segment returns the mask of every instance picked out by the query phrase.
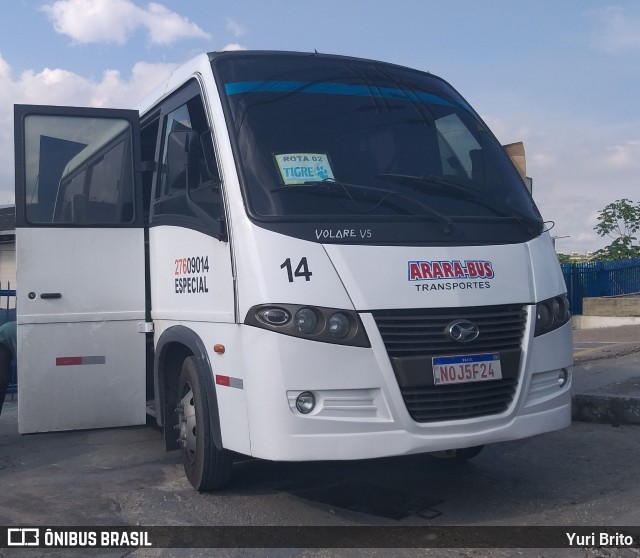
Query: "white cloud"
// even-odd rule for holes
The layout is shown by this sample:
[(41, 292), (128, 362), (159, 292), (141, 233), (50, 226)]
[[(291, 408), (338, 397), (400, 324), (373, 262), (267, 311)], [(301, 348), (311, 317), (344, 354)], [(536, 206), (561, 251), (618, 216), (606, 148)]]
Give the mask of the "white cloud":
[(226, 23), (226, 29), (232, 33), (236, 37), (243, 35), (247, 32), (247, 29), (233, 18), (227, 18)]
[(614, 145), (608, 149), (609, 153), (606, 157), (605, 161), (612, 167), (618, 169), (636, 169), (640, 168), (640, 140), (629, 140), (622, 144)]
[(209, 39), (210, 35), (188, 19), (155, 2), (149, 3), (146, 9), (140, 8), (130, 0), (57, 0), (50, 4), (44, 5), (42, 9), (52, 21), (56, 32), (66, 35), (79, 43), (97, 43), (102, 42), (124, 44), (132, 33), (141, 28), (146, 28), (152, 44), (170, 44), (180, 39), (189, 38)]
[(241, 44), (235, 43), (229, 43), (222, 48), (223, 51), (235, 51), (246, 50), (246, 47), (239, 45)]
[(595, 21), (597, 29), (594, 33), (593, 38), (593, 43), (595, 47), (609, 53), (614, 53), (623, 52), (640, 48), (640, 15), (631, 13), (625, 8), (618, 6), (609, 6), (604, 8), (593, 11), (589, 13)]
[(11, 69), (8, 63), (3, 59), (1, 55), (0, 56), (0, 80), (4, 81), (10, 79), (11, 73)]
[(182, 38), (194, 38), (209, 39), (210, 35), (204, 31), (194, 23), (190, 22), (187, 18), (181, 16), (156, 3), (150, 3), (148, 12), (143, 12), (141, 19), (144, 26), (148, 27), (152, 43), (161, 44), (168, 44)]
[(29, 70), (14, 78), (9, 64), (0, 56), (0, 205), (13, 203), (14, 174), (13, 145), (13, 104), (41, 104), (106, 107), (133, 108), (152, 89), (166, 79), (177, 64), (151, 64), (139, 62), (133, 66), (130, 77), (123, 77), (117, 70), (106, 70), (98, 80), (91, 80), (69, 71), (57, 68), (46, 68), (40, 71)]
[(557, 155), (547, 152), (534, 152), (530, 158), (531, 163), (540, 168), (546, 167), (550, 167), (555, 164), (557, 164)]

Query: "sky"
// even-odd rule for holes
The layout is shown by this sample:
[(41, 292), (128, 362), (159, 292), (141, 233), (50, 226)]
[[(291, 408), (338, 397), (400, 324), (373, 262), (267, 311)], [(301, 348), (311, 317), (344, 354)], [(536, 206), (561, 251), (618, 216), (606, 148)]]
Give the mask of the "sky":
[(14, 203), (13, 105), (17, 103), (132, 108), (176, 67), (201, 52), (235, 49), (287, 50), (348, 55), (391, 62), (435, 73), (452, 84), (475, 108), (503, 144), (524, 141), (527, 157), (527, 174), (533, 178), (533, 196), (545, 220), (555, 223), (550, 234), (556, 238), (556, 249), (563, 253), (595, 251), (611, 242), (593, 231), (599, 210), (621, 197), (640, 202), (640, 2), (634, 0), (611, 2), (603, 0), (397, 0), (324, 0), (320, 2), (274, 0), (4, 0), (0, 7), (0, 205)]

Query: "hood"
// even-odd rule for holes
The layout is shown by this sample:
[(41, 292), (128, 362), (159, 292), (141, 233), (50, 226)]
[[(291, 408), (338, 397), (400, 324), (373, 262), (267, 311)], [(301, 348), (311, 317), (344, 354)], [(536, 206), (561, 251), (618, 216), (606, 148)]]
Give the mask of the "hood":
[(548, 268), (553, 285), (543, 290), (551, 292), (550, 297), (563, 292), (562, 275), (558, 281), (557, 258), (545, 248), (532, 250), (538, 255), (532, 263), (531, 246), (523, 244), (492, 246), (436, 247), (324, 245), (325, 250), (339, 275), (356, 310), (363, 311), (385, 309), (474, 306), (534, 303), (536, 299), (533, 264), (543, 267), (535, 272), (540, 277), (547, 275), (544, 268)]

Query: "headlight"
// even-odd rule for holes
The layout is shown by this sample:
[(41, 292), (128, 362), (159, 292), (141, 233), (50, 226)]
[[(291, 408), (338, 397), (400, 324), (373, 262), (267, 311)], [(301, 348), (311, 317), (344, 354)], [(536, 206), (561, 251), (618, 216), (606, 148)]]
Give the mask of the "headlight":
[(315, 312), (310, 308), (301, 308), (295, 315), (294, 322), (295, 326), (301, 333), (305, 334), (309, 334), (316, 330), (318, 323), (318, 319)]
[(557, 303), (557, 312), (554, 308), (554, 319), (558, 322), (565, 323), (570, 317), (569, 301), (566, 295), (563, 295), (554, 299)]
[(342, 338), (346, 336), (349, 332), (350, 325), (349, 318), (343, 313), (339, 312), (334, 314), (329, 318), (328, 325), (329, 332), (333, 334), (336, 338)]
[(551, 298), (536, 304), (536, 313), (535, 336), (539, 336), (554, 330), (568, 322), (570, 318), (569, 303), (565, 293), (556, 297)]
[(367, 348), (371, 346), (359, 315), (353, 310), (336, 309), (321, 307), (286, 304), (265, 304), (252, 307), (248, 312), (244, 320), (244, 324), (291, 336), (321, 342)]
[(545, 303), (538, 303), (536, 306), (536, 328), (542, 330), (548, 330), (553, 322), (553, 311), (549, 304)]

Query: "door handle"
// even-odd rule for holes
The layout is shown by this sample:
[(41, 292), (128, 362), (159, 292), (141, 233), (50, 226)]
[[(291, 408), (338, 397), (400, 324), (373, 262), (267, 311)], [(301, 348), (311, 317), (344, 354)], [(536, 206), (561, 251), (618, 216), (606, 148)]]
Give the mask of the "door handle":
[(40, 296), (41, 299), (59, 299), (62, 297), (61, 293), (57, 292), (53, 292), (49, 293), (41, 293)]

